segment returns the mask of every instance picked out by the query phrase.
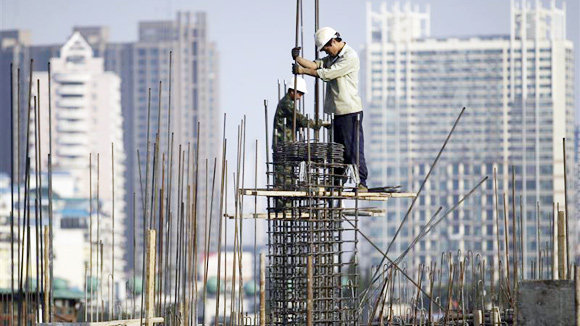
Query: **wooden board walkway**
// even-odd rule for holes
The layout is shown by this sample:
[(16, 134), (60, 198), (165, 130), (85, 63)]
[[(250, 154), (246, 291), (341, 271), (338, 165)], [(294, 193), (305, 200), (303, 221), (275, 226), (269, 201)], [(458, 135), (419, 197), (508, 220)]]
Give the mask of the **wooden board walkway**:
[(412, 198), (416, 197), (416, 193), (412, 193), (408, 192), (400, 193), (374, 192), (357, 193), (353, 192), (349, 192), (327, 191), (323, 188), (316, 189), (312, 192), (304, 191), (290, 191), (276, 190), (262, 189), (239, 189), (240, 195), (249, 196), (283, 197), (293, 197), (295, 198), (300, 197), (304, 198), (315, 197), (324, 197), (328, 199), (346, 199), (355, 200), (378, 201), (386, 201), (393, 198)]
[[(371, 217), (380, 216), (385, 216), (386, 212), (385, 209), (370, 207), (364, 207), (356, 210), (352, 208), (343, 209), (342, 212), (344, 216), (354, 216), (358, 215), (360, 217), (367, 216)], [(284, 212), (258, 213), (254, 213), (244, 214), (242, 216), (243, 219), (285, 219), (296, 219), (296, 217), (292, 217), (292, 212), (289, 210), (287, 210), (285, 215)], [(310, 215), (305, 208), (300, 209), (302, 212), (298, 218), (302, 219), (306, 219), (310, 218)], [(233, 215), (226, 215), (226, 217), (230, 219), (234, 219), (236, 217)]]

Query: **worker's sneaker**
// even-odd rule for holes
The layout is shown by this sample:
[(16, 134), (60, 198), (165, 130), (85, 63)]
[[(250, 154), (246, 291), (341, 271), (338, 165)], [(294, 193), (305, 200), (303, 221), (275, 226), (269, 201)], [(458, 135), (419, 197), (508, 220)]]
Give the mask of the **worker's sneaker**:
[(367, 193), (368, 191), (368, 187), (365, 185), (361, 183), (360, 183), (355, 190), (359, 193)]

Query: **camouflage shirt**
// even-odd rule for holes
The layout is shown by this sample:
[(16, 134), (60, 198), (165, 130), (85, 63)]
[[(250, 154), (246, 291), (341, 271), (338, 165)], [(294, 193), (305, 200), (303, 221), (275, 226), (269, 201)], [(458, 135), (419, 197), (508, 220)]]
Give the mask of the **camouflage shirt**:
[[(286, 142), (292, 141), (293, 135), (292, 129), (293, 128), (294, 102), (288, 93), (278, 103), (274, 119), (273, 138), (272, 146), (274, 147), (278, 144)], [(296, 127), (297, 129), (302, 127), (313, 126), (313, 121), (308, 119), (308, 118), (299, 112), (296, 112)], [(286, 125), (284, 125), (284, 121), (286, 118)]]

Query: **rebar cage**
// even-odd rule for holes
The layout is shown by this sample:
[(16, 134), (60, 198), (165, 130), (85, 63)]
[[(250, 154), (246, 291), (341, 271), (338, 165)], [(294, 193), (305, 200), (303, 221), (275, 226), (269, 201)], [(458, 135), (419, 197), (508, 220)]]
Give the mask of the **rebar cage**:
[[(358, 305), (357, 243), (358, 216), (349, 216), (350, 223), (345, 223), (345, 215), (342, 201), (339, 197), (346, 177), (342, 172), (346, 170), (347, 165), (343, 163), (343, 148), (341, 144), (329, 143), (293, 142), (274, 147), (274, 160), (273, 164), (274, 184), (269, 187), (275, 190), (292, 190), (307, 191), (308, 197), (277, 197), (268, 199), (268, 238), (269, 242), (268, 291), (269, 325), (306, 325), (309, 313), (315, 325), (358, 325), (357, 309)], [(310, 311), (308, 307), (308, 256), (312, 257), (312, 303)]]

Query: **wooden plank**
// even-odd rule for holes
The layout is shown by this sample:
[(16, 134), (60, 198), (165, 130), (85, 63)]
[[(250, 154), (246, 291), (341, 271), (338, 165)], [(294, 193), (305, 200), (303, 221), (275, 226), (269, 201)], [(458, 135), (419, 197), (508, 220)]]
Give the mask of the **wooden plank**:
[[(249, 219), (288, 219), (292, 218), (296, 220), (296, 216), (292, 217), (292, 213), (291, 210), (288, 210), (284, 216), (283, 212), (274, 213), (276, 212), (268, 213), (253, 213), (243, 214), (240, 218)], [(373, 217), (378, 216), (383, 216), (387, 213), (385, 209), (373, 208), (359, 208), (358, 211), (358, 217), (369, 216)], [(357, 213), (354, 209), (344, 209), (343, 212), (344, 216), (355, 216)], [(310, 213), (303, 211), (300, 216), (300, 218), (306, 219), (310, 218)], [(225, 215), (228, 219), (233, 219), (236, 217), (233, 215)]]
[[(83, 322), (65, 323), (61, 322), (51, 323), (38, 323), (35, 325), (42, 326), (137, 326), (141, 324), (141, 323), (145, 324), (147, 322), (143, 319), (129, 319), (125, 320), (117, 320), (102, 322)], [(150, 322), (154, 324), (161, 323), (165, 322), (163, 317), (154, 317), (150, 318)]]
[(326, 191), (322, 188), (310, 192), (304, 191), (285, 191), (262, 189), (239, 189), (240, 195), (251, 196), (282, 197), (312, 197), (310, 196), (324, 197), (340, 199), (352, 199), (376, 201), (385, 201), (394, 198), (412, 198), (416, 197), (416, 193), (402, 193), (370, 192), (362, 193), (348, 192)]
[(155, 272), (156, 250), (156, 230), (148, 230), (147, 236), (146, 257), (146, 268), (145, 291), (145, 321), (147, 326), (152, 326), (153, 324), (152, 319), (154, 315), (154, 308), (155, 286)]

